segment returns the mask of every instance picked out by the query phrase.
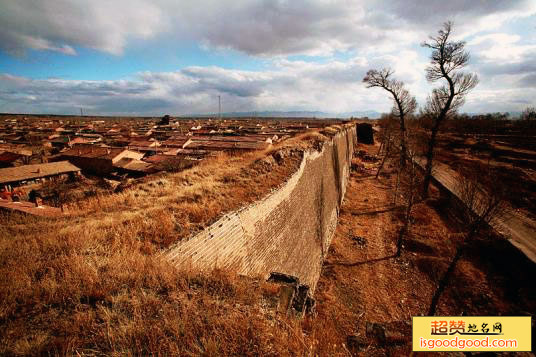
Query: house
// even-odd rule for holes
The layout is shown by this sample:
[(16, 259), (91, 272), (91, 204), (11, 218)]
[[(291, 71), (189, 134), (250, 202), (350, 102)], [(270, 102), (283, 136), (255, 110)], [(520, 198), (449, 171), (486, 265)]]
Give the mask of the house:
[(75, 147), (61, 153), (54, 158), (54, 160), (66, 160), (79, 167), (85, 172), (86, 172), (98, 175), (108, 175), (115, 171), (118, 168), (114, 165), (122, 159), (128, 159), (141, 160), (145, 154), (121, 148), (103, 147), (92, 145), (76, 145)]
[(200, 136), (192, 136), (189, 140), (196, 141), (208, 141), (241, 142), (265, 142), (272, 145), (273, 140), (273, 136), (255, 135), (218, 135), (204, 136), (198, 135)]
[(11, 146), (7, 145), (0, 145), (0, 167), (9, 167), (16, 166), (16, 163), (29, 163), (30, 159), (32, 155), (32, 150), (24, 148)]
[(184, 149), (196, 150), (219, 151), (232, 151), (230, 152), (260, 150), (265, 149), (271, 145), (272, 140), (263, 136), (254, 135), (246, 136), (221, 136), (217, 135), (209, 136), (200, 136), (192, 136), (183, 146)]
[(266, 142), (259, 142), (251, 141), (253, 142), (243, 141), (218, 141), (205, 140), (201, 141), (191, 141), (184, 145), (184, 149), (196, 150), (219, 151), (227, 151), (231, 152), (246, 151), (262, 150), (267, 148), (271, 145)]
[(160, 170), (156, 169), (152, 163), (147, 162), (136, 159), (130, 158), (123, 158), (118, 161), (114, 163), (114, 167), (116, 168), (119, 173), (125, 173), (131, 175), (129, 176), (134, 176), (139, 177), (159, 171)]
[(127, 149), (130, 150), (139, 152), (143, 153), (147, 156), (153, 155), (157, 153), (162, 151), (160, 148), (161, 144), (157, 141), (151, 140), (133, 140), (127, 145)]
[(51, 139), (50, 142), (52, 146), (52, 147), (59, 148), (59, 149), (64, 148), (68, 146), (70, 140), (68, 136), (58, 136), (56, 137)]
[(21, 186), (35, 182), (44, 181), (52, 179), (62, 179), (79, 174), (81, 170), (77, 167), (66, 161), (57, 162), (18, 166), (19, 167), (0, 168), (0, 185)]
[(167, 140), (162, 143), (165, 147), (174, 148), (182, 148), (187, 141), (191, 138), (187, 136), (178, 135), (174, 135), (176, 136), (172, 136)]
[(165, 155), (157, 154), (145, 159), (145, 161), (151, 163), (155, 171), (167, 171), (176, 172), (193, 166), (196, 160), (188, 157), (183, 156), (169, 155)]
[(1, 151), (0, 154), (0, 167), (7, 167), (14, 166), (13, 163), (18, 160), (22, 158), (23, 156), (17, 153), (12, 152), (8, 151)]
[(72, 138), (68, 143), (69, 146), (71, 147), (76, 145), (85, 144), (90, 144), (95, 142), (90, 139), (82, 137), (74, 137), (76, 138)]

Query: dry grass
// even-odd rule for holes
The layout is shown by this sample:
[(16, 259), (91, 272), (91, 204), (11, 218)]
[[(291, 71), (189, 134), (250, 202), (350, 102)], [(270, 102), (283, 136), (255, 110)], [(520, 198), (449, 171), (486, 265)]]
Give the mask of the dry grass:
[(231, 275), (217, 271), (205, 275), (193, 272), (181, 272), (152, 256), (146, 256), (134, 250), (123, 249), (95, 261), (79, 254), (60, 255), (47, 261), (37, 261), (34, 265), (22, 267), (2, 278), (2, 337), (0, 341), (0, 354), (37, 355), (42, 354), (73, 355), (77, 353), (88, 355), (128, 354), (145, 355), (149, 353), (183, 355), (279, 355), (301, 350), (294, 337), (295, 331), (287, 327), (289, 323), (273, 317), (272, 325), (258, 303), (262, 301), (261, 288), (258, 284), (239, 280)]
[(0, 355), (141, 355), (149, 353), (187, 355), (277, 355), (302, 354), (306, 347), (298, 324), (275, 315), (263, 307), (266, 300), (262, 297), (274, 288), (253, 280), (238, 279), (231, 274), (218, 271), (204, 274), (194, 271), (180, 271), (153, 254), (215, 220), (224, 213), (261, 198), (280, 185), (297, 169), (303, 156), (303, 150), (319, 146), (328, 138), (320, 133), (310, 132), (289, 140), (268, 150), (237, 156), (220, 155), (184, 172), (162, 175), (142, 180), (123, 192), (110, 195), (93, 197), (79, 202), (69, 217), (46, 220), (14, 214), (0, 216), (4, 223), (0, 228)]

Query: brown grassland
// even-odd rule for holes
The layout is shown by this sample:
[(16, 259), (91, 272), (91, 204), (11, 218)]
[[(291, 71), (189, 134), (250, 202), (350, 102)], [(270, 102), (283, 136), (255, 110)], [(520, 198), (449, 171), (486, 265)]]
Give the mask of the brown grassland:
[(148, 178), (119, 193), (89, 198), (70, 208), (73, 214), (64, 218), (46, 220), (13, 214), (3, 214), (0, 235), (0, 355), (72, 354), (91, 355), (162, 353), (188, 355), (214, 355), (216, 351), (225, 355), (262, 354), (279, 355), (302, 350), (303, 346), (295, 337), (296, 323), (265, 317), (261, 298), (264, 292), (275, 289), (268, 284), (238, 278), (227, 272), (180, 271), (158, 257), (160, 249), (202, 228), (224, 213), (259, 199), (284, 182), (299, 166), (304, 150), (321, 147), (322, 143), (341, 128), (327, 128), (320, 131), (311, 131), (273, 146), (269, 150), (236, 156), (222, 154), (185, 171)]

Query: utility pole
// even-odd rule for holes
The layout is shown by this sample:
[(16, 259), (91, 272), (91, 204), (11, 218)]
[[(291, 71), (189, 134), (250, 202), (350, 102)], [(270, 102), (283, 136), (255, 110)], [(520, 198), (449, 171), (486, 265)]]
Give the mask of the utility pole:
[(219, 114), (218, 116), (221, 120), (221, 97), (222, 96), (218, 95), (218, 99), (219, 111), (218, 110)]

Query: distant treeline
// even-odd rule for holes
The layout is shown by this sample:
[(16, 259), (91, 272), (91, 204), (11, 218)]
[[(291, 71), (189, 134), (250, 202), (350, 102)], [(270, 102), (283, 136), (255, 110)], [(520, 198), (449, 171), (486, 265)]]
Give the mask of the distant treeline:
[[(487, 114), (477, 114), (473, 115), (465, 114), (458, 114), (443, 123), (441, 130), (444, 132), (449, 132), (464, 135), (509, 135), (532, 136), (536, 136), (536, 119), (531, 116), (512, 117), (507, 113), (489, 113)], [(426, 129), (430, 129), (434, 120), (424, 115), (417, 115), (411, 120), (410, 127), (420, 127)]]

